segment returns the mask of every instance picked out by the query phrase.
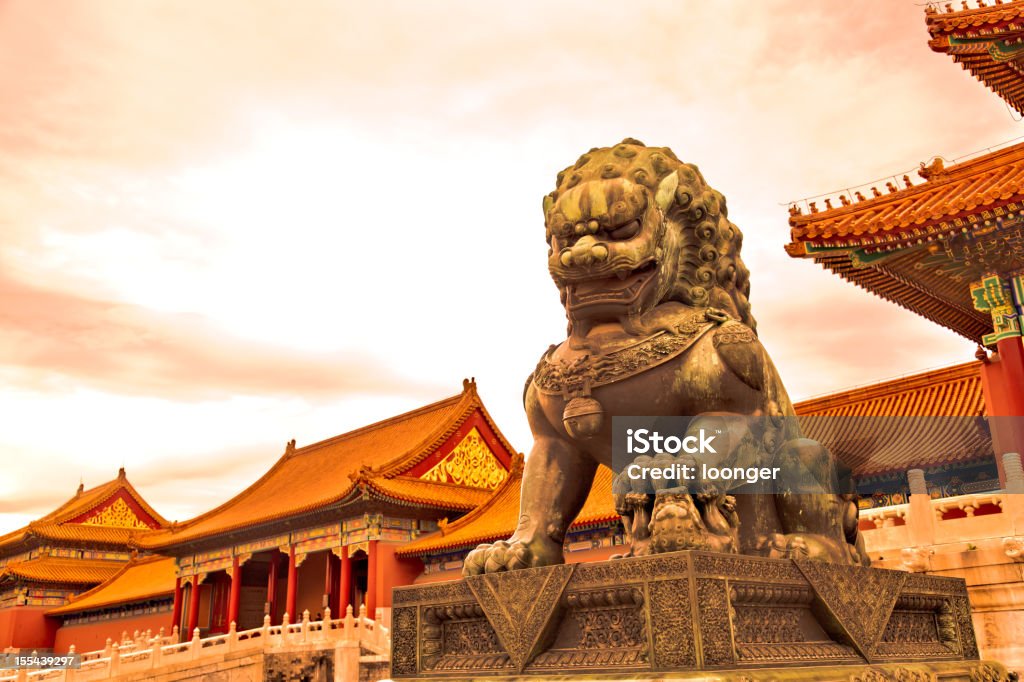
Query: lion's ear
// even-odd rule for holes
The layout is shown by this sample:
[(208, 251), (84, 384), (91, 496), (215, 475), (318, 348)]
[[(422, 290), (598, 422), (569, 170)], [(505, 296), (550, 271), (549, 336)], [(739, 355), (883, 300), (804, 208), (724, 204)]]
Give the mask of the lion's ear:
[(655, 200), (660, 209), (666, 213), (675, 199), (675, 193), (679, 183), (679, 177), (676, 171), (673, 171), (660, 181), (655, 194)]
[(546, 219), (550, 210), (554, 204), (554, 200), (553, 193), (544, 196), (542, 205), (544, 213), (545, 219)]

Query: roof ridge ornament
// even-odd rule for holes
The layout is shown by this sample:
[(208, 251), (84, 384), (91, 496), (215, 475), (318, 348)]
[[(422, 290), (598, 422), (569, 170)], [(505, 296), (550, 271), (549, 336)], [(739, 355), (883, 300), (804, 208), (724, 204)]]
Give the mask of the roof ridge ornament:
[(515, 452), (512, 457), (509, 471), (510, 475), (517, 475), (522, 473), (525, 465), (525, 455), (521, 452)]
[(935, 156), (927, 166), (922, 160), (919, 165), (918, 175), (925, 180), (929, 181), (943, 174), (945, 169), (944, 162), (941, 157)]

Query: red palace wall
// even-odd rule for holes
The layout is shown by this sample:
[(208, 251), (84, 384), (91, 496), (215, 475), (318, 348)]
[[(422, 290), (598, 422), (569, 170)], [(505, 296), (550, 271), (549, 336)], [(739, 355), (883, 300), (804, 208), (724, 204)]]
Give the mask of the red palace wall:
[(6, 648), (33, 649), (50, 649), (54, 635), (59, 625), (58, 621), (46, 617), (44, 613), (52, 607), (16, 606), (0, 610), (0, 652)]
[[(418, 561), (399, 560), (395, 555), (395, 551), (401, 548), (403, 544), (377, 542), (376, 581), (376, 607), (391, 608), (392, 589), (396, 586), (413, 584), (423, 569), (422, 563)], [(374, 614), (367, 614), (372, 618)]]
[(143, 632), (150, 629), (155, 636), (162, 627), (168, 635), (172, 629), (171, 621), (172, 613), (168, 610), (163, 612), (123, 618), (118, 618), (90, 623), (62, 626), (57, 630), (54, 651), (58, 653), (65, 653), (70, 645), (74, 645), (78, 653), (103, 649), (108, 638), (118, 642), (125, 631), (131, 637), (136, 630)]

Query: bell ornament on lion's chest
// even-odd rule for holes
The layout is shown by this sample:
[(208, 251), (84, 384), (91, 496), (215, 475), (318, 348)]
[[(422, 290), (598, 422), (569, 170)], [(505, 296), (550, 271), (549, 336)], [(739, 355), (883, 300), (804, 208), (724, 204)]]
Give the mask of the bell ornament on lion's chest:
[(573, 438), (579, 440), (586, 440), (597, 434), (602, 427), (604, 420), (604, 410), (600, 402), (591, 397), (575, 397), (569, 401), (563, 411), (563, 424), (568, 434)]

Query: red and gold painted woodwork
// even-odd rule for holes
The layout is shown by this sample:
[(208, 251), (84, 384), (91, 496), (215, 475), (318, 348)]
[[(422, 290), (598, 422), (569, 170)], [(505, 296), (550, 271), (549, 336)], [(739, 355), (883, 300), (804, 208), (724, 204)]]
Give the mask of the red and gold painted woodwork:
[(419, 477), (424, 480), (462, 485), (479, 488), (495, 489), (508, 475), (508, 470), (487, 445), (478, 429), (473, 427), (445, 458)]
[(137, 501), (125, 492), (121, 491), (101, 505), (69, 520), (67, 523), (115, 528), (122, 528), (138, 530), (152, 530), (160, 527), (160, 523), (147, 513)]
[[(365, 514), (335, 523), (298, 530), (289, 534), (257, 539), (231, 547), (180, 557), (177, 561), (178, 584), (172, 608), (171, 623), (183, 623), (187, 634), (199, 627), (212, 633), (220, 632), (239, 617), (242, 567), (256, 553), (271, 551), (281, 553), (269, 562), (265, 607), (276, 623), (287, 612), (292, 623), (301, 617), (303, 594), (308, 609), (312, 590), (302, 567), (308, 563), (323, 580), (322, 593), (333, 611), (342, 615), (350, 604), (356, 611), (361, 604), (349, 602), (353, 587), (353, 561), (364, 562), (367, 583), (364, 598), (369, 614), (379, 606), (390, 607), (390, 586), (397, 584), (393, 575), (402, 576), (410, 571), (405, 565), (399, 566), (394, 557), (394, 549), (437, 527), (436, 522), (392, 517), (381, 514)], [(209, 610), (200, 604), (201, 596), (204, 604), (209, 600)], [(377, 546), (386, 546), (379, 553)], [(315, 605), (322, 610), (322, 601)]]
[(511, 465), (512, 455), (503, 445), (501, 440), (480, 412), (476, 410), (437, 450), (408, 470), (403, 475), (431, 481), (456, 484), (479, 488), (494, 489), (504, 480)]

